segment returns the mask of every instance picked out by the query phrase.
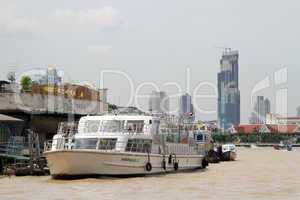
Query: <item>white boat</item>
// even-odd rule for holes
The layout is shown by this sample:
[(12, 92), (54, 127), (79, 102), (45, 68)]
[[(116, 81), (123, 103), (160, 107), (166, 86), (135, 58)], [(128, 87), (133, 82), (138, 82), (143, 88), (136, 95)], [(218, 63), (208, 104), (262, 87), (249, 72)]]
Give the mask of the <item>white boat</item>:
[(49, 149), (44, 152), (47, 159), (50, 172), (53, 177), (67, 176), (88, 175), (127, 176), (134, 175), (143, 175), (201, 168), (205, 168), (208, 164), (204, 156), (203, 150), (197, 144), (197, 133), (189, 131), (180, 132), (180, 126), (168, 120), (163, 120), (157, 117), (144, 115), (105, 115), (103, 116), (87, 116), (80, 119), (78, 127), (78, 132), (72, 137), (66, 137), (62, 134), (55, 135)]
[(222, 159), (225, 161), (234, 161), (236, 159), (237, 155), (236, 150), (236, 146), (233, 144), (225, 144), (221, 146), (222, 150)]

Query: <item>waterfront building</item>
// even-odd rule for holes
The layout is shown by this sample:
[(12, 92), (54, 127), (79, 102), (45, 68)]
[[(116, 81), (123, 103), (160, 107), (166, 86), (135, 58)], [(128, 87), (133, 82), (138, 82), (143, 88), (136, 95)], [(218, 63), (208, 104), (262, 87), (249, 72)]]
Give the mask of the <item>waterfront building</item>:
[(6, 115), (0, 114), (0, 148), (1, 150), (1, 145), (3, 145), (7, 143), (10, 137), (15, 136), (19, 136), (21, 135), (24, 124), (24, 121), (20, 119), (16, 118)]
[(169, 111), (169, 99), (166, 93), (167, 92), (161, 91), (152, 91), (152, 92), (149, 99), (149, 111), (153, 113), (168, 113)]
[[(0, 113), (13, 115), (15, 114), (23, 116), (24, 115), (26, 120), (29, 115), (32, 122), (25, 121), (26, 125), (40, 133), (53, 134), (57, 128), (57, 123), (61, 120), (67, 121), (66, 116), (73, 115), (77, 116), (88, 115), (103, 114), (108, 112), (107, 89), (92, 89), (86, 86), (70, 84), (56, 85), (39, 85), (37, 84), (33, 85), (30, 92), (13, 91), (9, 89), (9, 82), (0, 81)], [(59, 117), (51, 117), (54, 115)]]
[(193, 122), (195, 118), (194, 110), (192, 102), (192, 97), (187, 93), (183, 95), (182, 95), (179, 100), (179, 118), (185, 122)]
[(266, 122), (267, 113), (268, 115), (271, 111), (271, 104), (269, 99), (268, 98), (264, 98), (264, 96), (257, 96), (257, 99), (254, 106), (254, 110), (250, 119), (250, 123), (253, 124), (265, 124)]
[(8, 92), (12, 92), (10, 85), (11, 87), (11, 83), (9, 82), (4, 80), (0, 80), (0, 93)]
[(233, 126), (230, 128), (230, 132), (233, 134), (257, 134), (264, 133), (281, 134), (294, 135), (299, 133), (299, 129), (297, 125), (289, 124), (239, 124), (241, 125)]
[(226, 49), (222, 56), (220, 62), (221, 70), (218, 74), (218, 125), (220, 129), (226, 130), (233, 125), (238, 125), (240, 122), (240, 101), (239, 78), (239, 66), (238, 61), (239, 55), (238, 51), (231, 51), (230, 49)]
[(63, 81), (62, 76), (60, 76), (56, 68), (52, 67), (49, 67), (45, 69), (44, 68), (34, 69), (28, 74), (25, 75), (30, 77), (32, 81), (36, 82), (37, 84), (44, 85), (61, 85)]
[(284, 117), (277, 114), (269, 113), (268, 115), (267, 113), (266, 122), (268, 124), (272, 124), (289, 125), (297, 125), (300, 129), (300, 117)]
[(54, 85), (58, 85), (62, 83), (62, 77), (59, 76), (57, 71), (56, 68), (50, 67), (48, 67), (46, 71), (46, 75), (41, 78), (39, 83), (41, 84)]
[[(25, 141), (26, 141), (24, 136), (20, 136), (22, 135), (23, 128), (25, 127), (24, 121), (21, 119), (16, 118), (6, 115), (0, 114), (0, 174), (2, 173), (4, 168), (3, 165), (8, 163), (10, 160), (15, 163), (18, 162), (18, 159), (25, 159), (27, 158), (23, 156), (25, 147)], [(25, 148), (28, 149), (28, 146)]]

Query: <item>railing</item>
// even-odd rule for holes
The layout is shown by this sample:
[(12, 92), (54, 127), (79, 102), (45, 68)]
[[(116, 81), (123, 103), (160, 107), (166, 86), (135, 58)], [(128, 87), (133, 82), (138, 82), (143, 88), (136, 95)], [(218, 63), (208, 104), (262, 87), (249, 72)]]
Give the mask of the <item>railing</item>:
[[(86, 145), (76, 147), (74, 143), (69, 143), (67, 139), (61, 139), (56, 143), (55, 150), (59, 150), (82, 149), (91, 149), (103, 151), (121, 151), (130, 152), (145, 153), (150, 152), (154, 153), (155, 152), (161, 154), (163, 153), (163, 149), (162, 145), (154, 145), (151, 143), (145, 143), (127, 142), (115, 141), (117, 142), (111, 141), (101, 142), (101, 138), (95, 145)], [(192, 154), (190, 155), (204, 154), (204, 150), (202, 150), (198, 145), (190, 146), (187, 144), (169, 143), (165, 145), (165, 154), (170, 154), (185, 155)], [(54, 141), (50, 140), (45, 142), (44, 147), (44, 152), (51, 151), (53, 146), (53, 142)], [(156, 149), (154, 148), (158, 148), (161, 150)]]
[(0, 143), (0, 154), (3, 154), (7, 152), (7, 147), (8, 143), (7, 142), (5, 143)]
[(188, 144), (174, 143), (167, 143), (166, 146), (166, 154), (174, 154), (183, 155), (190, 154), (195, 155), (200, 153), (201, 154), (203, 153), (201, 152), (200, 152), (198, 147), (199, 146), (195, 145), (192, 146)]
[(151, 152), (151, 144), (145, 143), (127, 143), (125, 150), (125, 151), (130, 152), (139, 152), (144, 153)]
[[(109, 141), (101, 142), (101, 138), (96, 145), (90, 146), (92, 145), (78, 146), (76, 147), (74, 143), (69, 143), (67, 139), (60, 139), (56, 141), (55, 150), (59, 150), (78, 149), (94, 149), (107, 151), (111, 151), (120, 150), (128, 152), (140, 152), (142, 153), (151, 152), (151, 144), (147, 143), (132, 143), (116, 141)], [(49, 140), (44, 143), (44, 152), (50, 151), (53, 150), (53, 140)]]
[(12, 142), (14, 143), (8, 142), (4, 143), (0, 143), (0, 154), (11, 155), (22, 155), (24, 154), (24, 150), (27, 149), (28, 149), (28, 147), (27, 143), (20, 143)]
[[(57, 139), (57, 142), (55, 146), (56, 150), (64, 150), (71, 149), (73, 144), (74, 143), (69, 143), (69, 139), (64, 138), (61, 138)], [(53, 146), (53, 140), (48, 140), (44, 142), (44, 152), (51, 151)]]
[(53, 140), (48, 140), (44, 142), (44, 152), (49, 151), (53, 150), (52, 149), (52, 146)]
[(70, 136), (75, 135), (78, 131), (78, 122), (62, 122), (59, 124), (58, 133), (59, 134), (61, 134), (66, 136)]

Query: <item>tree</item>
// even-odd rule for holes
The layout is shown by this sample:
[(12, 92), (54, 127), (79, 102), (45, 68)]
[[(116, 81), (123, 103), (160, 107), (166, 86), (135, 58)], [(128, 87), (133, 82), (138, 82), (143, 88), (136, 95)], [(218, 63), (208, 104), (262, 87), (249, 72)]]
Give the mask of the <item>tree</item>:
[(15, 72), (10, 72), (7, 74), (7, 78), (11, 83), (15, 82), (16, 78), (15, 77)]
[(117, 106), (113, 104), (109, 104), (108, 107), (108, 111), (111, 112), (118, 109), (118, 107)]
[(27, 91), (31, 89), (32, 83), (32, 81), (30, 77), (28, 76), (23, 76), (21, 79), (21, 86), (23, 91)]

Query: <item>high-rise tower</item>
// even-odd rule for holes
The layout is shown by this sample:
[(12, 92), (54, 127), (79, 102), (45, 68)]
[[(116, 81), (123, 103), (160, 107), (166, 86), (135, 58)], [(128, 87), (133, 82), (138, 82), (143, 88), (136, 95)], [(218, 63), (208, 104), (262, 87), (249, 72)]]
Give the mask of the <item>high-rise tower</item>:
[(166, 93), (166, 92), (161, 91), (157, 92), (158, 91), (152, 91), (151, 96), (150, 94), (149, 105), (149, 111), (155, 113), (168, 113), (169, 111), (169, 99)]
[(271, 104), (269, 99), (268, 98), (264, 98), (264, 96), (257, 96), (257, 98), (256, 102), (254, 106), (254, 111), (251, 116), (250, 121), (251, 124), (265, 124), (266, 122), (267, 114), (270, 114), (271, 112)]
[(179, 117), (184, 121), (189, 122), (193, 122), (195, 118), (193, 106), (192, 101), (192, 97), (187, 93), (183, 95), (182, 95), (179, 100)]
[(230, 49), (226, 49), (222, 56), (221, 61), (220, 59), (221, 72), (218, 73), (218, 124), (220, 128), (224, 130), (228, 129), (232, 125), (238, 125), (240, 122), (240, 101), (239, 78), (239, 66), (238, 61), (239, 55), (238, 51), (231, 51)]

